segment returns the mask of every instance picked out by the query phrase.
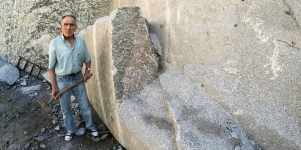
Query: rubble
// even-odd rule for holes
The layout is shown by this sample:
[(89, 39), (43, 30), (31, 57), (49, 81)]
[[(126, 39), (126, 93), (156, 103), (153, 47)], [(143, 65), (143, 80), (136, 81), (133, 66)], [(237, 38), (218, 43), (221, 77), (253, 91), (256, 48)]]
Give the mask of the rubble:
[[(36, 100), (40, 97), (47, 99), (51, 98), (51, 88), (49, 83), (38, 80), (34, 77), (29, 75), (22, 71), (20, 71), (20, 78), (12, 85), (7, 85), (7, 88), (3, 88), (0, 92), (0, 149), (22, 149), (27, 150), (50, 149), (64, 148), (68, 150), (67, 145), (64, 145), (64, 137), (67, 130), (64, 128), (63, 117), (60, 110), (60, 105), (57, 100), (49, 105), (52, 109), (52, 113), (48, 114), (40, 107)], [(81, 139), (89, 137), (84, 135), (91, 135), (91, 132), (86, 132), (84, 119), (82, 117), (76, 100), (74, 96), (72, 96), (71, 108), (78, 128), (77, 135), (71, 142), (72, 144), (71, 149), (75, 149), (79, 147), (83, 149), (93, 149), (94, 146), (106, 144), (106, 149), (111, 149), (119, 144), (114, 138), (106, 126), (102, 123), (96, 122), (100, 134), (99, 137), (90, 137), (90, 141), (96, 144), (92, 145)], [(107, 138), (100, 139), (105, 134)], [(26, 85), (22, 84), (26, 81)]]

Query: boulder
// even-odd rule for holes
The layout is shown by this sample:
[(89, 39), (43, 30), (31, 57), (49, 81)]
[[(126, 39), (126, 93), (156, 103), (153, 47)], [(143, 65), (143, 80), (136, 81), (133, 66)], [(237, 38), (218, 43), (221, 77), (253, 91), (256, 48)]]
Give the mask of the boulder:
[(20, 75), (19, 74), (19, 70), (14, 66), (10, 64), (7, 64), (3, 65), (0, 69), (0, 79), (2, 82), (6, 82), (7, 84), (12, 85), (16, 82)]

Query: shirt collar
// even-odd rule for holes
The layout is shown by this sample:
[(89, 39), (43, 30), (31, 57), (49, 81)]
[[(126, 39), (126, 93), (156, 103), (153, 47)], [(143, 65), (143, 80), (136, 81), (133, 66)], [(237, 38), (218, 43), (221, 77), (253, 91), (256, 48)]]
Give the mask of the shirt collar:
[[(63, 42), (68, 42), (65, 38), (63, 34), (61, 34), (61, 38)], [(76, 42), (75, 34), (74, 36), (73, 34), (74, 38), (74, 42)]]

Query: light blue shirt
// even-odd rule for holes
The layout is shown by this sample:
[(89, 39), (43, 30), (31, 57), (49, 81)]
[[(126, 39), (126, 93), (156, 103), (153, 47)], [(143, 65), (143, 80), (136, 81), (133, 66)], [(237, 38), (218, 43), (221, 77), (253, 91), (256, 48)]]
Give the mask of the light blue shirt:
[(66, 75), (79, 72), (82, 68), (84, 63), (88, 63), (91, 59), (89, 52), (88, 52), (85, 40), (81, 37), (76, 35), (74, 35), (75, 41), (74, 40), (74, 45), (72, 48), (71, 46), (67, 40), (66, 41), (64, 37), (65, 36), (61, 35), (52, 40), (49, 46), (49, 69), (55, 69), (55, 73), (58, 75)]

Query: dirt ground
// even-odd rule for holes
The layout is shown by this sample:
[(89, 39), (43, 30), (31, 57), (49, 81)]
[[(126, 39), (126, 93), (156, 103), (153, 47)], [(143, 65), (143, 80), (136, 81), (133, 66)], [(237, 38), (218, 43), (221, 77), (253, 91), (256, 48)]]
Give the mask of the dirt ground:
[[(10, 86), (2, 82), (0, 84), (0, 149), (5, 150), (9, 149), (14, 150), (21, 150), (25, 149), (34, 150), (40, 149), (59, 150), (105, 150), (120, 149), (120, 145), (110, 133), (109, 133), (107, 138), (96, 141), (91, 139), (90, 132), (86, 131), (84, 135), (78, 136), (74, 135), (71, 141), (65, 141), (63, 136), (58, 136), (66, 133), (65, 128), (61, 128), (59, 131), (54, 129), (58, 125), (53, 124), (52, 120), (46, 112), (40, 106), (36, 100), (41, 97), (44, 101), (48, 101), (51, 95), (50, 83), (39, 80), (29, 75), (23, 74), (24, 77), (28, 76), (26, 79), (26, 85), (21, 85), (20, 82)], [(32, 92), (31, 90), (26, 93), (19, 89), (26, 87), (35, 86), (36, 85), (40, 85), (40, 90)], [(97, 127), (103, 123), (94, 110), (93, 111), (93, 116)], [(37, 140), (37, 136), (42, 132), (47, 135), (47, 140)], [(53, 105), (58, 104), (58, 100), (51, 104)], [(102, 133), (98, 136), (101, 137)]]

